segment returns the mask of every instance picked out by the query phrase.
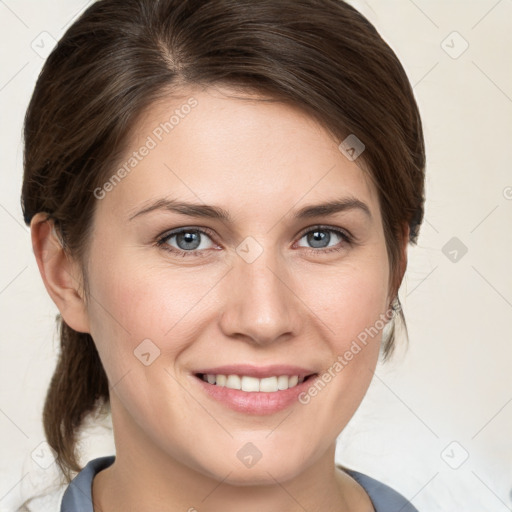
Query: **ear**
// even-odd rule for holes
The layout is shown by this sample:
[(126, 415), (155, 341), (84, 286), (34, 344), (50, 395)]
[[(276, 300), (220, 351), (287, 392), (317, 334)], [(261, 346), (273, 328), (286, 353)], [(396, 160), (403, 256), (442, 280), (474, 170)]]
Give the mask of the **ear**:
[(56, 232), (53, 222), (47, 218), (46, 213), (37, 213), (32, 219), (30, 226), (33, 251), (35, 255), (39, 270), (46, 289), (59, 310), (63, 319), (68, 326), (79, 332), (90, 332), (81, 272), (78, 262), (74, 261), (62, 244)]

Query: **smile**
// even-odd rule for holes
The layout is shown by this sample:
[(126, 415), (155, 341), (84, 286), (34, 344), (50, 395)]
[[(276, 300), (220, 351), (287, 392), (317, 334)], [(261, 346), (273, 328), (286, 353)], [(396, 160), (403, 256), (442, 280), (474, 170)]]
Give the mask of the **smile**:
[(206, 374), (198, 374), (197, 376), (210, 384), (236, 390), (241, 390), (247, 392), (262, 392), (271, 393), (292, 388), (307, 380), (311, 375), (305, 377), (296, 375), (291, 376), (283, 375), (266, 377), (260, 379), (256, 377), (244, 375)]
[(262, 368), (246, 365), (231, 365), (220, 367), (204, 369), (198, 372), (193, 372), (191, 377), (205, 397), (222, 406), (240, 413), (258, 415), (269, 415), (285, 409), (298, 402), (298, 396), (310, 387), (319, 374), (303, 368), (285, 365), (278, 365)]

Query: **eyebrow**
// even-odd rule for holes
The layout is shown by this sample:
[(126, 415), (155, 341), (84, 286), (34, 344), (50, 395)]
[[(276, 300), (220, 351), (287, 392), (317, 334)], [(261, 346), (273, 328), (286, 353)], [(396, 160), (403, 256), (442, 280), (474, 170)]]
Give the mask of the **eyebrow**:
[[(163, 198), (155, 201), (129, 217), (129, 221), (139, 216), (158, 210), (169, 211), (193, 217), (211, 218), (233, 223), (233, 219), (229, 212), (222, 208), (217, 206), (202, 204), (189, 203), (171, 199)], [(340, 199), (314, 205), (308, 205), (298, 210), (294, 213), (293, 218), (298, 219), (304, 219), (322, 216), (329, 216), (341, 212), (353, 210), (358, 210), (364, 212), (371, 220), (372, 216), (370, 210), (367, 204), (354, 197), (346, 197)]]

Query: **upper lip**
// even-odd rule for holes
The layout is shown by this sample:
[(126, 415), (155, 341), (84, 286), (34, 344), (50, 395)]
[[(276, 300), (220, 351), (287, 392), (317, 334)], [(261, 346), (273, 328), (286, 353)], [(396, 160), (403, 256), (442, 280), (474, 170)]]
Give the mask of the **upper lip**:
[(288, 365), (271, 365), (262, 367), (246, 364), (238, 364), (236, 365), (227, 365), (201, 369), (193, 372), (196, 374), (232, 375), (249, 376), (258, 378), (262, 378), (274, 376), (280, 376), (284, 375), (291, 376), (306, 377), (315, 373), (314, 371), (303, 367)]

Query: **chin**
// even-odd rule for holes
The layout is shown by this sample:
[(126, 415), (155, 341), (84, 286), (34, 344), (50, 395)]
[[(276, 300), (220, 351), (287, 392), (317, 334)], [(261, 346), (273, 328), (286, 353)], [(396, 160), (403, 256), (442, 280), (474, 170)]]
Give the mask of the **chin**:
[[(287, 481), (297, 476), (302, 471), (300, 459), (295, 457), (290, 458), (276, 450), (271, 458), (266, 459), (263, 454), (259, 460), (242, 462), (237, 457), (229, 459), (225, 457), (217, 464), (213, 466), (206, 463), (206, 461), (202, 461), (202, 472), (207, 475), (226, 484), (234, 486), (267, 485), (275, 485), (276, 481), (283, 482)], [(301, 459), (303, 464), (305, 459)]]

